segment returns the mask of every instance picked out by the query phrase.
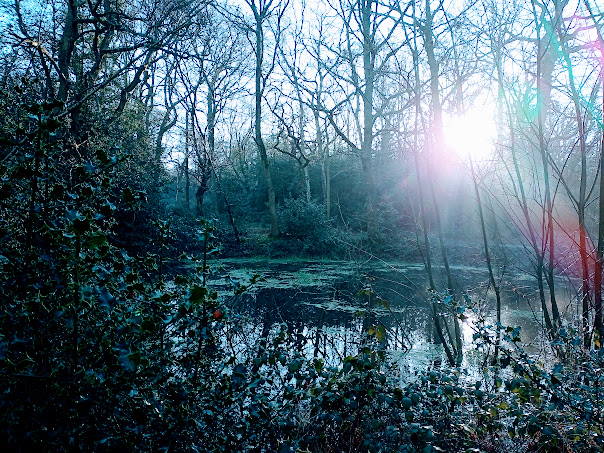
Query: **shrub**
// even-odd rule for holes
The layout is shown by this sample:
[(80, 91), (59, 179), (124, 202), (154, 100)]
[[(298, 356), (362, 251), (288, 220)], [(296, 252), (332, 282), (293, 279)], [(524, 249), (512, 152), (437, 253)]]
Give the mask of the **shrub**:
[(327, 234), (327, 223), (325, 219), (324, 207), (319, 204), (312, 201), (311, 202), (301, 199), (286, 199), (279, 207), (279, 222), (283, 233), (288, 236), (299, 239), (323, 241)]
[(286, 199), (279, 207), (279, 221), (281, 230), (285, 240), (294, 243), (290, 244), (281, 244), (278, 248), (290, 249), (294, 252), (313, 255), (319, 254), (328, 255), (332, 254), (332, 250), (333, 242), (330, 228), (325, 218), (325, 211), (323, 206), (313, 201), (309, 202), (302, 199)]

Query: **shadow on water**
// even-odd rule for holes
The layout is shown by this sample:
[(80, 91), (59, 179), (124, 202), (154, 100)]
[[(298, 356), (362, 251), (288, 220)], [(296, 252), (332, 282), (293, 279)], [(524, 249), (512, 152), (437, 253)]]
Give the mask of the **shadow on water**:
[[(402, 371), (409, 373), (446, 362), (431, 319), (429, 308), (430, 295), (426, 288), (427, 284), (423, 265), (411, 263), (363, 263), (362, 268), (357, 263), (344, 261), (222, 260), (215, 264), (215, 271), (210, 280), (210, 285), (217, 290), (237, 321), (234, 325), (236, 330), (230, 338), (237, 338), (238, 349), (231, 340), (232, 352), (252, 346), (257, 339), (264, 337), (283, 323), (288, 327), (290, 347), (308, 357), (322, 358), (327, 364), (336, 364), (348, 355), (355, 354), (364, 338), (363, 332), (371, 331), (381, 347), (385, 348), (400, 366)], [(523, 341), (536, 351), (540, 348), (544, 339), (534, 279), (524, 273), (509, 277), (515, 284), (504, 284), (502, 321), (504, 325), (521, 327)], [(471, 347), (475, 319), (480, 315), (493, 323), (495, 318), (495, 300), (487, 285), (488, 277), (484, 269), (461, 266), (453, 269), (457, 279), (459, 289), (469, 296), (473, 311), (462, 327), (466, 352), (463, 366), (477, 370), (483, 365)], [(236, 298), (231, 290), (233, 283), (245, 283), (254, 273), (260, 276), (260, 281)]]

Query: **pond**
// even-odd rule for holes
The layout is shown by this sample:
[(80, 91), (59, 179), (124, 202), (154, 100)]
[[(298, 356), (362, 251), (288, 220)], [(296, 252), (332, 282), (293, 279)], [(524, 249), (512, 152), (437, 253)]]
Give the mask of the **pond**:
[[(265, 336), (282, 324), (287, 324), (293, 346), (307, 357), (319, 357), (328, 363), (337, 363), (346, 356), (356, 353), (364, 337), (362, 333), (375, 326), (374, 333), (381, 329), (382, 344), (404, 373), (408, 373), (446, 362), (432, 322), (426, 273), (422, 263), (387, 262), (376, 260), (362, 262), (340, 261), (305, 261), (297, 259), (226, 259), (213, 262), (209, 285), (217, 291), (233, 316), (236, 328), (230, 335), (230, 349), (250, 348), (259, 337)], [(546, 350), (546, 346), (535, 278), (527, 274), (517, 271), (506, 275), (502, 281), (502, 325), (521, 327), (521, 339), (532, 353)], [(482, 316), (492, 323), (496, 318), (495, 296), (489, 288), (486, 268), (467, 266), (451, 266), (459, 294), (466, 294), (471, 302), (467, 320), (462, 325), (465, 352), (462, 366), (477, 372), (481, 369), (483, 357), (471, 346), (476, 317)], [(559, 301), (572, 301), (572, 284), (559, 278)], [(241, 295), (233, 296), (233, 284), (245, 284), (255, 274), (260, 279)], [(436, 274), (438, 288), (444, 288), (445, 276)], [(566, 304), (567, 318), (572, 317), (574, 304)]]

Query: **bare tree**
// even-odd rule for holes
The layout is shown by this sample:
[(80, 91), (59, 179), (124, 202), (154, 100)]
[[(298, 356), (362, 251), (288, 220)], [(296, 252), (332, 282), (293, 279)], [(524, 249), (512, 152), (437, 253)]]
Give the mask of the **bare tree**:
[[(600, 124), (601, 134), (599, 162), (600, 166), (599, 200), (598, 207), (598, 237), (596, 253), (596, 259), (594, 275), (594, 331), (598, 333), (595, 343), (597, 348), (601, 347), (604, 340), (604, 333), (602, 301), (602, 277), (604, 261), (604, 176), (604, 141), (604, 98), (602, 101), (602, 121)], [(590, 4), (589, 0), (583, 0), (589, 15), (595, 26), (599, 45), (601, 49), (604, 48), (604, 38), (598, 24), (595, 13)], [(604, 94), (604, 54), (601, 54), (600, 71), (600, 80), (602, 84), (602, 91)]]
[[(377, 219), (378, 197), (374, 166), (375, 154), (374, 142), (379, 133), (380, 121), (391, 114), (391, 102), (403, 93), (384, 93), (377, 81), (388, 76), (389, 63), (405, 44), (394, 39), (403, 21), (403, 13), (396, 3), (390, 3), (373, 0), (342, 0), (332, 6), (338, 17), (337, 27), (342, 27), (338, 42), (324, 46), (339, 64), (324, 67), (333, 82), (328, 94), (332, 97), (330, 106), (325, 98), (320, 108), (337, 134), (353, 152), (359, 156), (363, 170), (366, 193), (366, 212), (367, 232), (370, 238), (376, 239), (379, 235)], [(339, 119), (343, 111), (352, 116), (351, 121), (356, 132), (351, 133), (344, 123)]]
[[(39, 28), (32, 28), (25, 15), (32, 12), (23, 10), (32, 6), (18, 0), (13, 5), (18, 29), (11, 31), (15, 44), (26, 51), (35, 50), (37, 62), (43, 70), (46, 83), (45, 92), (63, 102), (65, 106), (62, 115), (69, 117), (71, 130), (76, 141), (85, 139), (82, 135), (87, 127), (85, 115), (92, 106), (90, 102), (95, 96), (111, 94), (109, 122), (114, 121), (123, 111), (130, 95), (147, 76), (146, 70), (162, 50), (170, 48), (195, 22), (199, 10), (205, 8), (205, 4), (189, 1), (157, 0), (152, 2), (118, 5), (111, 2), (94, 2), (70, 1), (63, 5), (55, 5), (60, 24), (37, 24), (41, 27), (48, 27), (42, 41)], [(51, 34), (52, 29), (60, 29), (58, 39)]]
[[(271, 222), (271, 236), (278, 237), (280, 233), (276, 208), (276, 200), (269, 163), (267, 151), (262, 132), (262, 111), (263, 99), (269, 79), (276, 65), (281, 37), (281, 22), (289, 3), (289, 0), (245, 0), (253, 15), (253, 21), (245, 26), (250, 43), (254, 51), (255, 59), (255, 118), (254, 122), (255, 138), (263, 169), (267, 188), (268, 204)], [(267, 33), (271, 34), (273, 39), (270, 60), (265, 62), (266, 52), (270, 47), (266, 41)]]

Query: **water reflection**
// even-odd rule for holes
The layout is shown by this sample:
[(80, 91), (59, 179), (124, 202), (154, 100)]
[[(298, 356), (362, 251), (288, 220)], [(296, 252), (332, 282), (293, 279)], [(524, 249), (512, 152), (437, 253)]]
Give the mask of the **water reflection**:
[[(426, 289), (426, 280), (423, 266), (419, 264), (401, 264), (394, 266), (381, 263), (365, 263), (361, 266), (351, 262), (247, 261), (225, 260), (220, 262), (220, 270), (212, 276), (210, 283), (222, 296), (225, 303), (236, 316), (226, 335), (228, 346), (232, 352), (239, 354), (251, 350), (256, 340), (274, 331), (280, 324), (286, 324), (290, 334), (289, 347), (307, 357), (322, 358), (328, 366), (338, 364), (345, 357), (356, 353), (366, 337), (366, 332), (373, 332), (373, 339), (386, 350), (406, 374), (447, 362), (431, 319), (429, 303), (431, 296)], [(455, 268), (459, 291), (467, 294), (471, 303), (466, 312), (467, 319), (462, 323), (462, 335), (465, 349), (463, 367), (479, 372), (484, 364), (484, 356), (470, 349), (479, 318), (487, 319), (487, 323), (495, 323), (495, 300), (485, 284), (488, 280), (485, 270), (471, 267)], [(513, 277), (514, 285), (503, 285), (502, 325), (521, 326), (522, 340), (534, 352), (542, 351), (544, 339), (541, 313), (538, 309), (536, 288), (530, 276), (519, 274)], [(234, 280), (243, 282), (253, 274), (260, 274), (262, 280), (241, 296), (233, 297), (229, 284)], [(569, 298), (567, 291), (559, 296)]]

